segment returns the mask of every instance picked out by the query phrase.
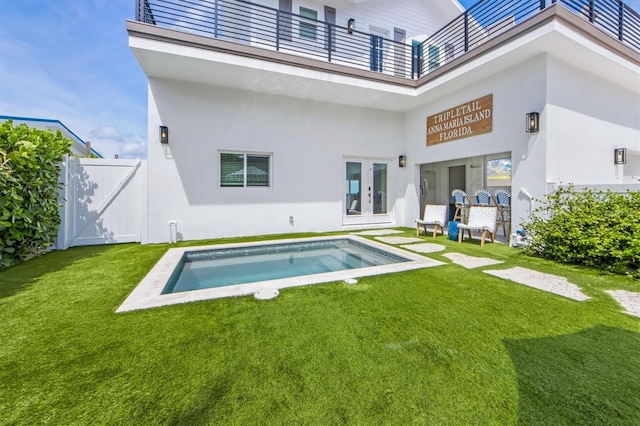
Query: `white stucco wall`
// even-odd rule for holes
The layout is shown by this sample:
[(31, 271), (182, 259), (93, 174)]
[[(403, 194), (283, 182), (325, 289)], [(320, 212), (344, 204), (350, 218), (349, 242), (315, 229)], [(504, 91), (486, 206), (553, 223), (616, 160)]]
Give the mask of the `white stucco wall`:
[[(158, 134), (158, 125), (168, 125), (170, 138), (168, 149), (152, 137), (149, 144), (148, 196), (149, 212), (145, 242), (160, 242), (169, 240), (168, 222), (175, 219), (180, 239), (191, 239), (306, 231), (328, 231), (342, 229), (345, 179), (344, 156), (357, 156), (396, 159), (399, 154), (396, 144), (403, 139), (402, 115), (395, 113), (217, 87), (150, 78), (149, 93), (149, 135)], [(219, 150), (233, 150), (273, 154), (271, 188), (220, 188), (219, 183)], [(390, 168), (392, 182), (397, 168)]]
[[(411, 173), (407, 182), (403, 223), (409, 226), (418, 214), (419, 164), (444, 162), (445, 166), (463, 164), (467, 166), (467, 178), (472, 157), (511, 151), (512, 163), (512, 229), (517, 229), (536, 206), (536, 200), (532, 204), (524, 192), (539, 200), (557, 183), (597, 186), (622, 184), (625, 180), (622, 172), (628, 169), (613, 164), (613, 152), (615, 148), (627, 148), (629, 161), (636, 161), (633, 153), (640, 152), (640, 97), (637, 91), (631, 91), (586, 70), (574, 67), (551, 55), (543, 54), (523, 63), (500, 72), (434, 100), (406, 115), (407, 151)], [(427, 147), (425, 117), (491, 93), (493, 94), (493, 129), (491, 133)], [(438, 202), (447, 202), (449, 197), (447, 167), (438, 168)], [(526, 112), (540, 111), (540, 132), (531, 134), (524, 132)]]
[(562, 184), (589, 185), (620, 184), (623, 180), (622, 170), (614, 165), (614, 149), (619, 148), (640, 151), (640, 98), (638, 91), (634, 92), (593, 74), (588, 70), (578, 69), (551, 56), (548, 62), (548, 80), (547, 93), (548, 101), (545, 127), (550, 142), (547, 151), (547, 175), (550, 183)]
[[(540, 111), (544, 123), (545, 113), (546, 56), (542, 55), (468, 86), (458, 84), (453, 85), (462, 88), (454, 91), (406, 114), (405, 129), (407, 136), (407, 152), (411, 174), (407, 179), (407, 193), (413, 194), (406, 197), (404, 224), (410, 226), (418, 215), (419, 209), (418, 187), (419, 183), (419, 165), (460, 159), (459, 163), (452, 161), (449, 165), (462, 164), (467, 165), (467, 179), (470, 175), (469, 162), (462, 159), (506, 152), (511, 152), (512, 161), (513, 229), (520, 223), (521, 219), (528, 217), (530, 204), (527, 198), (518, 193), (524, 187), (531, 195), (539, 197), (545, 193), (546, 147), (547, 140), (544, 125), (538, 134), (525, 133), (525, 116), (527, 112)], [(489, 133), (426, 147), (426, 117), (489, 94), (493, 94), (493, 130)], [(439, 202), (450, 202), (448, 191), (448, 175), (444, 169), (438, 175)]]
[[(193, 239), (295, 232), (317, 232), (343, 230), (345, 157), (363, 157), (390, 160), (390, 225), (413, 227), (419, 211), (420, 164), (443, 163), (438, 171), (439, 203), (449, 202), (447, 166), (465, 164), (469, 179), (471, 166), (494, 154), (512, 153), (512, 230), (519, 228), (536, 206), (526, 194), (541, 200), (555, 182), (595, 185), (622, 183), (620, 169), (613, 165), (613, 148), (625, 147), (632, 153), (640, 153), (640, 98), (639, 94), (547, 54), (540, 55), (489, 75), (475, 76), (472, 70), (448, 81), (436, 90), (437, 98), (425, 96), (423, 105), (405, 113), (385, 111), (173, 80), (150, 79), (149, 100), (149, 135), (157, 135), (160, 124), (170, 127), (170, 141), (168, 150), (152, 137), (149, 146), (149, 214), (144, 242), (160, 242), (169, 240), (168, 221), (177, 220), (180, 239)], [(493, 94), (493, 129), (491, 133), (426, 147), (426, 117), (489, 94)], [(219, 183), (219, 154), (221, 150), (273, 153), (272, 188), (220, 188)], [(540, 132), (531, 134), (525, 132), (525, 114), (532, 111), (540, 112)], [(397, 157), (407, 154), (408, 168), (397, 168)]]

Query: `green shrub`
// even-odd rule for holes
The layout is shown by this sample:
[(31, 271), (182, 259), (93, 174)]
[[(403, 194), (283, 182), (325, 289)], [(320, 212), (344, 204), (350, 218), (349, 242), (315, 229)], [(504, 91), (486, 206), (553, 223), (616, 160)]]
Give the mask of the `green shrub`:
[(66, 154), (69, 154), (72, 141), (63, 137), (61, 132), (33, 129), (24, 124), (14, 127), (10, 120), (0, 124), (0, 271), (18, 261), (51, 245), (56, 237), (60, 222), (58, 198), (60, 164)]
[(591, 190), (577, 191), (571, 186), (559, 188), (552, 194), (546, 196), (542, 206), (535, 210), (531, 220), (525, 227), (529, 235), (530, 245), (525, 249), (531, 254), (539, 255), (560, 262), (586, 265), (619, 273), (629, 273), (638, 276), (638, 268), (640, 261), (640, 191), (629, 191), (624, 194)]

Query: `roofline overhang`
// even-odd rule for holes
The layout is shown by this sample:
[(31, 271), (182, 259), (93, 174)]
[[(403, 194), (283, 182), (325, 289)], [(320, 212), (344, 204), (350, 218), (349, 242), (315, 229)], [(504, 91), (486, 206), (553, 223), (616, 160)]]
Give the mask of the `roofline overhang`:
[(640, 66), (640, 54), (602, 31), (590, 23), (557, 4), (554, 4), (520, 24), (498, 35), (472, 50), (418, 79), (412, 80), (367, 70), (357, 69), (346, 66), (261, 48), (188, 33), (139, 22), (127, 20), (126, 25), (129, 36), (158, 41), (201, 49), (306, 69), (408, 88), (416, 89), (510, 42), (550, 23), (562, 24), (584, 36), (589, 40), (604, 48), (636, 66)]
[(430, 99), (438, 98), (454, 90), (471, 85), (498, 72), (542, 55), (553, 57), (640, 95), (640, 54), (578, 16), (558, 5), (549, 7), (514, 27), (482, 42), (469, 51), (416, 80), (290, 54), (141, 23), (128, 21), (129, 45), (149, 80), (169, 80), (235, 89), (398, 112), (412, 110)]

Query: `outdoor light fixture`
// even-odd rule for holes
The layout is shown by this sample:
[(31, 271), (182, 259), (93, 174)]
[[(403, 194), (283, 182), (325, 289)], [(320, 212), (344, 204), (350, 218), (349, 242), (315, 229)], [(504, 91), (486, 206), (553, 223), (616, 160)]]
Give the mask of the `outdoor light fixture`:
[(355, 20), (354, 18), (350, 18), (348, 21), (347, 28), (349, 34), (353, 34), (353, 33), (355, 29)]
[(399, 167), (403, 168), (406, 167), (406, 155), (400, 155), (399, 158)]
[(626, 164), (626, 148), (619, 148), (614, 150), (614, 164), (618, 165), (621, 164)]
[(539, 113), (537, 112), (531, 112), (526, 114), (526, 132), (530, 133), (534, 133), (539, 131)]
[(168, 127), (166, 126), (159, 126), (160, 132), (160, 143), (164, 144), (168, 144), (169, 142), (169, 134)]

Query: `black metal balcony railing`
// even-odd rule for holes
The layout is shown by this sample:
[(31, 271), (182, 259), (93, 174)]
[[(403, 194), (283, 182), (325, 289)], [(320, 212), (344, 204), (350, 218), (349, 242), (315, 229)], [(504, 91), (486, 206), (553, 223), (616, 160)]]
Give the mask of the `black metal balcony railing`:
[(160, 26), (277, 51), (359, 68), (383, 72), (390, 71), (399, 76), (412, 78), (412, 48), (404, 43), (399, 43), (376, 36), (356, 31), (350, 32), (347, 28), (241, 0), (212, 0), (208, 1), (190, 0), (138, 0), (137, 20)]
[(636, 50), (640, 50), (640, 15), (627, 5), (622, 2), (616, 0), (582, 1), (574, 1), (564, 0), (559, 2), (566, 8), (588, 20), (600, 29)]
[[(443, 58), (445, 63), (469, 51), (501, 33), (523, 22), (552, 4), (558, 4), (577, 15), (583, 17), (600, 29), (636, 50), (640, 50), (640, 15), (624, 3), (617, 0), (584, 0), (580, 1), (570, 0), (532, 0), (515, 2), (507, 0), (482, 0), (477, 3), (426, 40), (427, 48), (431, 50), (428, 54), (427, 71), (438, 65)], [(444, 47), (444, 55), (438, 51)], [(435, 60), (431, 60), (431, 51)]]
[(636, 50), (640, 50), (640, 15), (622, 2), (615, 0), (528, 0), (515, 2), (507, 0), (482, 0), (425, 40), (414, 41), (410, 44), (394, 41), (375, 35), (348, 29), (341, 26), (242, 0), (137, 0), (136, 20), (163, 27), (310, 58), (410, 79), (416, 79), (463, 55), (503, 32), (525, 21), (550, 5), (556, 3), (583, 18), (618, 40)]

